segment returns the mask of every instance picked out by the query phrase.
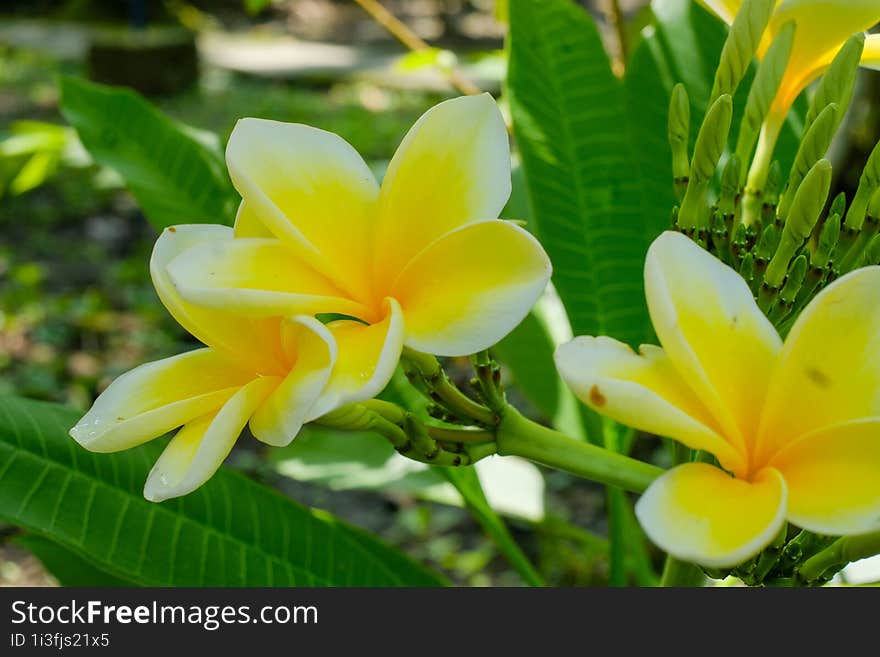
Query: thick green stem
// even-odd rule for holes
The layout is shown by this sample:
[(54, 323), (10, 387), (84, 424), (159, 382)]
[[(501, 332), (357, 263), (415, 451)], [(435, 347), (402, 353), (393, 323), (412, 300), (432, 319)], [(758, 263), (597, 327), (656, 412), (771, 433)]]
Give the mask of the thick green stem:
[(806, 561), (798, 570), (798, 574), (803, 581), (810, 582), (826, 580), (848, 563), (880, 554), (880, 531), (868, 534), (844, 537), (837, 540), (828, 547)]
[(621, 488), (630, 492), (641, 493), (664, 471), (660, 468), (588, 443), (577, 440), (527, 419), (512, 407), (508, 407), (498, 427), (496, 435), (498, 455), (516, 455), (600, 483)]
[(765, 122), (762, 128), (757, 148), (749, 172), (742, 204), (743, 211), (742, 218), (742, 223), (747, 226), (760, 222), (764, 190), (767, 182), (773, 155), (785, 118), (771, 115)]
[(704, 586), (706, 578), (702, 570), (696, 565), (670, 557), (666, 561), (660, 582), (660, 586), (665, 587), (700, 587)]

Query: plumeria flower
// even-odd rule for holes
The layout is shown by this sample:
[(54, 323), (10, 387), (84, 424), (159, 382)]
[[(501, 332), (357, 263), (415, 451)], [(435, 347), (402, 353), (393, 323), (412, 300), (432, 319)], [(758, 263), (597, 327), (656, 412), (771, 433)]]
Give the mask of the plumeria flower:
[[(787, 69), (768, 119), (768, 123), (781, 125), (791, 106), (800, 94), (805, 89), (825, 71), (845, 42), (854, 34), (865, 31), (880, 21), (880, 0), (779, 0), (759, 50), (759, 56), (763, 54), (784, 25), (791, 21), (796, 23), (795, 37)], [(743, 0), (697, 0), (727, 23), (731, 24)], [(862, 59), (863, 65), (874, 68), (880, 68), (880, 35), (870, 35), (867, 39)]]
[(784, 342), (757, 306), (743, 278), (679, 233), (664, 233), (650, 247), (645, 268), (646, 295), (653, 324), (662, 347), (644, 345), (637, 354), (626, 345), (606, 337), (580, 337), (558, 349), (557, 367), (570, 388), (591, 408), (635, 429), (674, 438), (688, 447), (713, 454), (720, 466), (698, 461), (676, 466), (656, 480), (637, 503), (636, 513), (647, 534), (660, 547), (678, 558), (711, 567), (730, 567), (747, 560), (769, 544), (787, 521), (816, 533), (830, 535), (860, 534), (880, 529), (880, 267), (861, 268), (828, 286), (804, 310)]
[[(357, 351), (348, 348), (349, 321), (323, 324), (312, 317), (245, 319), (194, 306), (180, 297), (169, 279), (166, 266), (188, 247), (206, 241), (216, 244), (233, 241), (232, 228), (207, 225), (169, 228), (157, 240), (150, 263), (151, 276), (160, 299), (175, 319), (207, 347), (140, 366), (114, 380), (70, 433), (85, 448), (99, 452), (111, 452), (133, 447), (180, 427), (149, 474), (143, 494), (153, 502), (187, 494), (209, 479), (224, 461), (246, 424), (257, 438), (276, 447), (290, 442), (303, 424), (340, 406), (338, 390), (346, 385), (345, 374), (361, 367)], [(360, 392), (366, 399), (379, 391), (368, 387)], [(338, 344), (347, 345), (346, 355), (338, 354)], [(371, 338), (369, 332), (362, 332), (364, 341)]]
[(231, 177), (243, 200), (235, 225), (235, 239), (210, 239), (185, 249), (166, 268), (181, 298), (200, 307), (256, 318), (336, 313), (350, 318), (343, 335), (336, 335), (340, 353), (357, 353), (357, 367), (338, 377), (338, 399), (349, 399), (367, 384), (380, 389), (389, 379), (404, 346), (442, 356), (462, 356), (493, 346), (523, 319), (546, 285), (551, 273), (550, 260), (534, 237), (516, 224), (497, 219), (511, 191), (510, 157), (507, 131), (492, 96), (486, 94), (444, 101), (424, 114), (407, 134), (390, 163), (381, 187), (357, 152), (339, 136), (309, 126), (249, 118), (238, 121), (225, 151)]

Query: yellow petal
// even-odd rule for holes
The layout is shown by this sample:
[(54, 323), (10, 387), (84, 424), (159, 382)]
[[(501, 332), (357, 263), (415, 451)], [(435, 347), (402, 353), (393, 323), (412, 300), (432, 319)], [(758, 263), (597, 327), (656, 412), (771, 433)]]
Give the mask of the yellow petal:
[(786, 444), (810, 432), (834, 424), (871, 417), (880, 416), (880, 271), (877, 266), (858, 270), (839, 279), (820, 293), (803, 312), (788, 335), (769, 389), (756, 450), (756, 462), (764, 462)]
[(118, 377), (98, 398), (92, 407), (70, 431), (71, 436), (87, 449), (99, 452), (110, 452), (130, 448), (157, 437), (196, 418), (219, 408), (243, 385), (253, 378), (253, 374), (242, 370), (225, 357), (210, 349), (201, 349), (142, 365)]
[(239, 206), (234, 225), (234, 236), (238, 238), (266, 238), (274, 236), (262, 222), (252, 208), (242, 201)]
[(187, 424), (170, 441), (149, 474), (144, 490), (144, 495), (148, 500), (156, 502), (188, 494), (203, 484), (216, 472), (231, 450), (252, 413), (278, 385), (280, 380), (276, 377), (264, 377), (255, 379), (241, 388), (215, 413), (203, 416)]
[(661, 348), (644, 345), (638, 355), (629, 346), (607, 337), (579, 337), (559, 347), (555, 355), (556, 364), (562, 378), (581, 400), (594, 410), (623, 424), (646, 432), (673, 438), (694, 449), (704, 449), (717, 456), (724, 468), (742, 473), (747, 466), (745, 458), (720, 435), (714, 420), (675, 369)]
[(771, 34), (776, 34), (787, 22), (794, 20), (796, 24), (795, 38), (789, 62), (773, 111), (779, 113), (787, 109), (802, 91), (826, 69), (842, 46), (853, 35), (866, 30), (880, 21), (880, 4), (875, 0), (848, 0), (844, 2), (824, 0), (783, 0), (776, 9), (768, 29)]
[(659, 340), (681, 376), (686, 380), (732, 442), (744, 453), (756, 432), (769, 378), (782, 342), (774, 328), (758, 308), (746, 283), (738, 274), (681, 234), (668, 231), (655, 240), (648, 252), (645, 269), (646, 294), (651, 318)]
[(551, 275), (550, 261), (537, 240), (526, 231), (511, 223), (499, 220), (491, 220), (471, 224), (444, 235), (410, 262), (394, 284), (391, 295), (399, 301), (406, 318), (406, 344), (418, 350), (444, 356), (466, 355), (492, 346), (519, 324), (539, 297)]
[(345, 320), (333, 322), (327, 325), (337, 346), (337, 356), (330, 378), (321, 396), (307, 416), (309, 421), (347, 404), (371, 399), (384, 389), (390, 380), (398, 363), (403, 344), (404, 320), (399, 304), (393, 298), (385, 301), (385, 317), (380, 321), (371, 325)]
[(497, 217), (509, 197), (511, 188), (509, 142), (503, 119), (491, 95), (483, 95), (462, 97), (440, 103), (422, 116), (407, 134), (390, 163), (382, 185), (375, 257), (377, 280), (380, 289), (386, 289), (411, 258), (445, 233), (472, 222)]
[(880, 34), (872, 34), (867, 36), (861, 62), (862, 66), (880, 71)]
[(297, 256), (280, 240), (272, 238), (236, 238), (201, 243), (183, 252), (168, 264), (167, 271), (178, 292), (184, 300), (200, 307), (257, 318), (335, 312), (362, 317), (370, 313), (365, 307), (349, 299), (325, 277), (318, 273)]
[(706, 566), (719, 568), (736, 566), (757, 554), (775, 538), (785, 522), (786, 504), (786, 486), (782, 476), (772, 468), (763, 469), (751, 482), (733, 478), (720, 469), (704, 463), (690, 463), (673, 468), (655, 481), (637, 503), (636, 514), (648, 537), (663, 550), (682, 560)]
[(839, 535), (867, 533), (880, 530), (880, 418), (835, 425), (812, 433), (787, 446), (771, 462), (771, 466), (779, 470), (785, 478), (789, 493), (788, 519), (801, 527), (820, 534)]
[(282, 373), (286, 368), (280, 342), (279, 319), (255, 320), (231, 316), (227, 313), (196, 306), (184, 300), (180, 295), (172, 282), (167, 270), (168, 264), (184, 251), (198, 244), (232, 241), (234, 232), (226, 226), (200, 224), (168, 227), (156, 241), (150, 263), (151, 277), (160, 299), (175, 320), (201, 342), (240, 362), (255, 372), (267, 373)]
[(728, 24), (732, 24), (735, 17), (742, 3), (742, 0), (698, 0), (699, 3), (707, 9), (712, 12)]
[(256, 411), (250, 421), (251, 431), (257, 439), (274, 446), (284, 446), (291, 442), (311, 413), (327, 383), (337, 355), (336, 342), (328, 329), (316, 319), (305, 316), (299, 316), (285, 323), (282, 329), (292, 365), (290, 372), (275, 390)]
[(369, 249), (369, 231), (378, 194), (378, 186), (370, 170), (351, 145), (337, 135), (304, 125), (249, 118), (238, 120), (227, 145), (226, 158), (232, 180), (248, 207), (272, 233), (287, 243), (297, 255), (352, 294), (361, 296), (368, 295)]

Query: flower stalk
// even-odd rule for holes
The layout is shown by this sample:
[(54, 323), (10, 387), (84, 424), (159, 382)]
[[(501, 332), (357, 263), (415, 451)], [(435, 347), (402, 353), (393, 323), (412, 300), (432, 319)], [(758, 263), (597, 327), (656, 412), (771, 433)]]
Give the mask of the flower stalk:
[(509, 406), (496, 431), (496, 442), (499, 455), (514, 455), (600, 483), (636, 493), (643, 493), (651, 483), (664, 472), (661, 468), (573, 438), (527, 419)]

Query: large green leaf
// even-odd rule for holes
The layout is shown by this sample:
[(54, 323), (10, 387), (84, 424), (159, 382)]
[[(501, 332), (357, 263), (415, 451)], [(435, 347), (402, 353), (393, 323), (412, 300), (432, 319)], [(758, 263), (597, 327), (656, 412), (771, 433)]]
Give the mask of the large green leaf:
[(206, 135), (172, 120), (132, 90), (95, 84), (71, 77), (61, 77), (61, 111), (69, 123), (76, 128), (83, 143), (96, 161), (117, 171), (122, 177), (148, 219), (159, 230), (173, 224), (194, 223), (231, 223), (235, 212), (236, 195), (227, 174), (220, 149), (213, 135)]
[(67, 587), (81, 586), (96, 587), (118, 587), (133, 586), (134, 584), (108, 574), (97, 568), (93, 564), (76, 553), (42, 536), (35, 534), (25, 534), (14, 539), (14, 543), (28, 550), (39, 560), (49, 573), (55, 577), (61, 585)]
[(324, 513), (305, 509), (270, 489), (223, 468), (205, 486), (185, 497), (156, 505), (143, 499), (141, 490), (148, 472), (158, 454), (159, 445), (152, 444), (117, 454), (91, 454), (67, 437), (67, 430), (78, 418), (77, 412), (58, 405), (7, 397), (0, 399), (0, 518), (46, 537), (120, 579), (148, 586), (409, 586), (442, 584), (441, 578), (358, 529), (349, 526)]
[(614, 76), (595, 25), (586, 12), (570, 0), (511, 0), (508, 87), (515, 131), (537, 231), (554, 264), (554, 282), (567, 311), (575, 334), (607, 334), (636, 345), (649, 335), (642, 280), (643, 259), (648, 245), (668, 222), (670, 208), (664, 199), (656, 200), (641, 185), (640, 170), (626, 120), (626, 100), (622, 83)]

